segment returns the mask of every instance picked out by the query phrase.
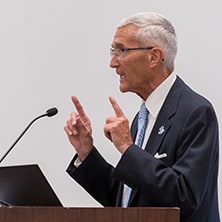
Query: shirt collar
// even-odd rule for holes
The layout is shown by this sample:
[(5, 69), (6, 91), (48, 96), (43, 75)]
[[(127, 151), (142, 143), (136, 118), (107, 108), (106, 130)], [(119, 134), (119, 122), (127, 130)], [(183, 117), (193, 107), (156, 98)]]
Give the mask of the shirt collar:
[(149, 114), (155, 119), (156, 119), (161, 108), (164, 102), (169, 91), (176, 79), (176, 75), (172, 73), (151, 93), (145, 102), (146, 106), (149, 111)]

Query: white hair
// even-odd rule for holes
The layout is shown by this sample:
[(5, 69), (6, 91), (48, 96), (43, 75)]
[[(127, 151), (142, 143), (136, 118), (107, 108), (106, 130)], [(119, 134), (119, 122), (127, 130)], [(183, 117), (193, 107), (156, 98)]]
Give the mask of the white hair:
[(169, 20), (161, 15), (153, 12), (141, 12), (126, 18), (121, 21), (117, 27), (118, 28), (119, 28), (132, 24), (138, 27), (139, 27), (136, 37), (138, 42), (139, 43), (144, 47), (148, 47), (147, 43), (151, 44), (155, 44), (153, 45), (158, 46), (163, 50), (164, 64), (167, 69), (170, 70), (174, 69), (174, 61), (176, 56), (177, 50), (177, 39), (174, 27), (173, 26)]

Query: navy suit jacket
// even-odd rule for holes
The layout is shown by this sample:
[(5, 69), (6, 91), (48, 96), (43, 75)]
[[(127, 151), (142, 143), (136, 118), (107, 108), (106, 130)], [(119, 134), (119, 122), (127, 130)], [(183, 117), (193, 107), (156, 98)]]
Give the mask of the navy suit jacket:
[[(219, 148), (218, 135), (218, 125), (216, 116), (213, 108), (210, 102), (192, 90), (178, 77), (170, 90), (164, 103), (161, 109), (145, 149), (139, 149), (135, 144), (131, 145), (121, 157), (115, 168), (103, 158), (95, 147), (89, 155), (77, 169), (73, 163), (76, 157), (74, 157), (67, 170), (71, 177), (75, 179), (88, 193), (104, 206), (121, 206), (123, 184), (126, 184), (133, 189), (129, 204), (129, 207), (180, 207), (181, 222), (220, 222), (218, 208), (218, 194), (217, 189), (218, 167)], [(137, 115), (132, 123), (131, 130), (133, 138), (135, 138), (137, 127)], [(155, 158), (155, 153), (164, 154), (163, 158)]]

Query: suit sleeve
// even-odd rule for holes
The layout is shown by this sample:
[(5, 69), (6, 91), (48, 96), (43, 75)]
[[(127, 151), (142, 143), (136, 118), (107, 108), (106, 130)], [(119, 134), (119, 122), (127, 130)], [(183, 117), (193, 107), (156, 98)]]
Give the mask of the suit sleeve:
[(95, 147), (94, 147), (89, 155), (77, 169), (74, 165), (74, 162), (77, 157), (77, 155), (74, 157), (67, 169), (67, 173), (74, 179), (93, 197), (100, 203), (104, 206), (115, 206), (116, 198), (118, 190), (118, 185), (117, 181), (113, 177), (114, 168), (109, 163), (108, 164), (100, 154)]

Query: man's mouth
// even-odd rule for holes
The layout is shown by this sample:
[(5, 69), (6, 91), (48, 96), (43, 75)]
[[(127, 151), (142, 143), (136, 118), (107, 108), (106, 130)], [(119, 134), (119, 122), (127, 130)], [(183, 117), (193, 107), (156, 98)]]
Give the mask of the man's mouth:
[(122, 74), (120, 74), (120, 79), (124, 78), (124, 75)]

